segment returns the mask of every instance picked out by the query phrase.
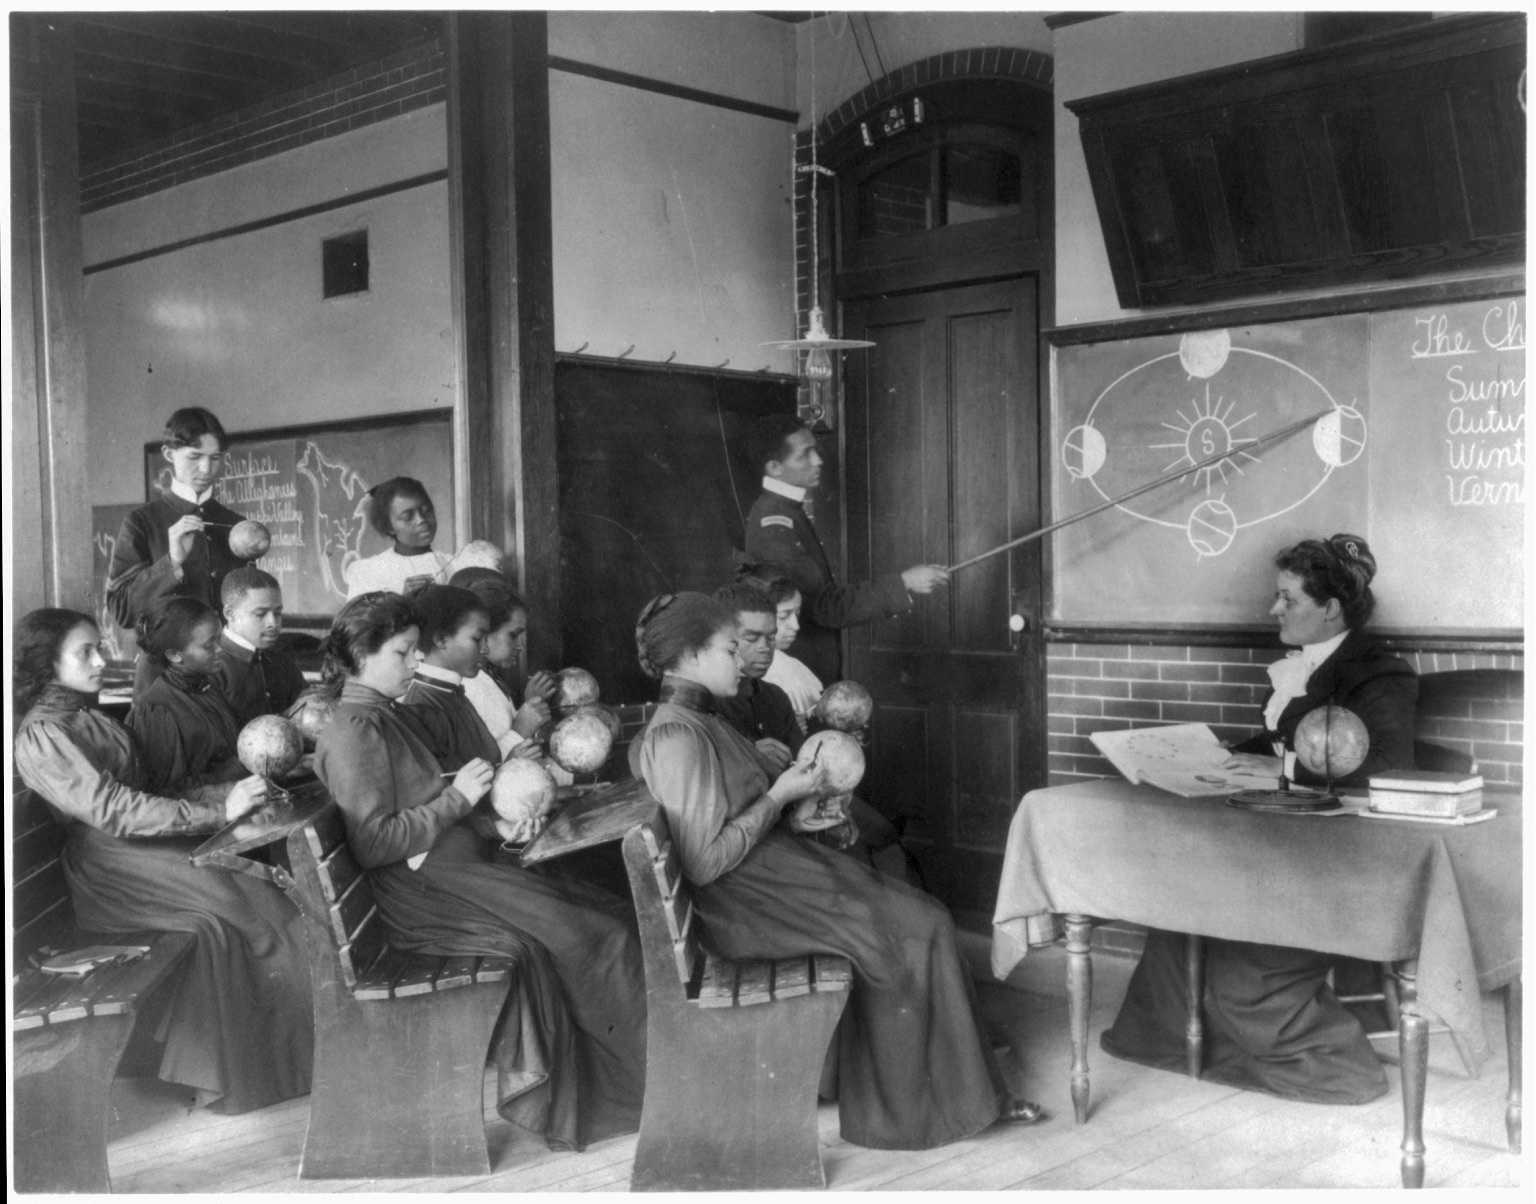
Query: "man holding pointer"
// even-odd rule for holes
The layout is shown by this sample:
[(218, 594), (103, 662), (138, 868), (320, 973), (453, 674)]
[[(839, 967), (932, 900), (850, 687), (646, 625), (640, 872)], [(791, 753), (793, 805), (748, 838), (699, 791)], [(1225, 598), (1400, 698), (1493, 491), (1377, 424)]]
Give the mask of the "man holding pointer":
[(794, 415), (771, 415), (759, 420), (752, 429), (747, 451), (762, 473), (762, 490), (746, 518), (745, 539), (747, 558), (761, 565), (772, 565), (795, 582), (804, 597), (800, 631), (791, 651), (826, 683), (841, 677), (838, 629), (871, 621), (879, 615), (895, 616), (910, 608), (912, 597), (926, 595), (948, 582), (944, 566), (923, 563), (864, 583), (839, 585), (805, 506), (806, 497), (819, 484), (822, 462), (814, 434)]

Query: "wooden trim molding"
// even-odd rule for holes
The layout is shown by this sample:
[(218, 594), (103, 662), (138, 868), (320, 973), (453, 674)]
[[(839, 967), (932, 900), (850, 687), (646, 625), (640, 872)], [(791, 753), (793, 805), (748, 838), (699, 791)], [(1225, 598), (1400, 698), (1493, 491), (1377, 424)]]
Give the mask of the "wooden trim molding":
[(1405, 286), (1263, 302), (1105, 321), (1057, 326), (1043, 332), (1053, 346), (1066, 346), (1201, 330), (1265, 324), (1351, 313), (1378, 311), (1525, 294), (1525, 272), (1517, 271)]
[(798, 123), (799, 112), (726, 95), (556, 56), (548, 56), (548, 69), (567, 73), (648, 92), (672, 97), (794, 125)]
[[(1069, 621), (1050, 621), (1045, 624), (1044, 639), (1049, 644), (1121, 644), (1144, 647), (1160, 646), (1252, 648), (1279, 647), (1274, 626), (1209, 624), (1181, 626), (1098, 623), (1073, 623)], [(1523, 654), (1524, 634), (1520, 629), (1476, 630), (1449, 629), (1433, 630), (1374, 628), (1370, 629), (1393, 651)]]

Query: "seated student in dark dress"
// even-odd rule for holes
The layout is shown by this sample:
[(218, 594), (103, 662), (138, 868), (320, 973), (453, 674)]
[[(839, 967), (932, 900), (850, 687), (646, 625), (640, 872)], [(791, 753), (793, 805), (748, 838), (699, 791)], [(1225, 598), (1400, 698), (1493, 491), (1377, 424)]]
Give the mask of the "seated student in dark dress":
[[(1276, 599), (1269, 613), (1278, 620), (1280, 640), (1295, 649), (1268, 669), (1273, 688), (1262, 709), (1264, 732), (1239, 747), (1234, 762), (1276, 773), (1305, 785), (1323, 785), (1323, 778), (1296, 762), (1293, 741), (1299, 721), (1314, 708), (1329, 704), (1346, 708), (1362, 719), (1370, 738), (1370, 752), (1361, 768), (1333, 784), (1363, 788), (1371, 774), (1413, 767), (1413, 727), (1418, 688), (1413, 669), (1363, 630), (1375, 606), (1370, 584), (1377, 565), (1364, 539), (1340, 533), (1325, 540), (1305, 540), (1277, 554)], [(1202, 1010), (1205, 1023), (1204, 1078), (1293, 1099), (1332, 1104), (1364, 1103), (1385, 1093), (1388, 1081), (1359, 1021), (1339, 1002), (1328, 982), (1329, 969), (1345, 960), (1304, 950), (1205, 938)], [(1101, 1036), (1102, 1047), (1112, 1055), (1172, 1070), (1183, 1070), (1187, 1000), (1182, 935), (1152, 930), (1115, 1024)]]
[(283, 600), (279, 584), (273, 576), (249, 564), (227, 574), (222, 587), (224, 625), (219, 640), (219, 651), (212, 675), (217, 689), (228, 703), (242, 727), (256, 716), (285, 712), (305, 689), (304, 677), (293, 655), (277, 645), (282, 631)]
[(126, 720), (143, 754), (148, 789), (180, 793), (206, 784), (229, 782), (245, 774), (237, 759), (237, 742), (241, 725), (223, 695), (215, 688), (213, 675), (219, 651), (220, 619), (214, 609), (193, 598), (173, 596), (158, 601), (140, 621), (138, 636), (140, 651), (153, 660), (161, 675), (135, 697)]
[[(317, 739), (315, 771), (343, 811), (351, 852), (368, 872), (392, 945), (404, 951), (444, 955), (513, 957), (520, 961), (511, 999), (498, 1024), (491, 1055), (498, 1068), (498, 1110), (505, 1119), (543, 1134), (551, 1148), (572, 1148), (637, 1127), (644, 1079), (645, 1006), (642, 963), (629, 902), (554, 871), (524, 868), (497, 851), (501, 824), (482, 803), (492, 782), (494, 744), (455, 733), (456, 746), (439, 762), (411, 708), (401, 704), (421, 660), (418, 643), (423, 622), (412, 600), (386, 591), (353, 598), (341, 609), (324, 644), (326, 680), (340, 692), (334, 718)], [(439, 617), (438, 630), (462, 631), (462, 623)], [(444, 773), (444, 763), (475, 753), (456, 770)]]
[(815, 951), (847, 956), (854, 965), (854, 987), (834, 1039), (842, 1138), (873, 1148), (924, 1149), (963, 1139), (1000, 1120), (1025, 1123), (1041, 1119), (1039, 1106), (1011, 1097), (975, 1011), (974, 988), (959, 953), (953, 920), (937, 901), (799, 833), (814, 823), (822, 770), (794, 763), (771, 779), (753, 743), (720, 718), (715, 702), (735, 695), (739, 678), (733, 615), (705, 594), (685, 593), (655, 598), (642, 612), (636, 629), (642, 669), (661, 680), (661, 704), (630, 750), (630, 763), (661, 805), (689, 883), (707, 948), (729, 958), (779, 958)]
[(533, 740), (519, 740), (506, 750), (500, 746), (467, 695), (467, 683), (481, 671), (491, 619), (486, 607), (472, 591), (452, 586), (428, 586), (410, 597), (421, 621), (421, 661), (402, 701), (421, 727), (428, 746), (446, 771), (454, 771), (477, 757), (498, 765), (506, 756), (539, 757), (541, 747)]
[(162, 1047), (157, 1077), (192, 1088), (198, 1100), (229, 1114), (246, 1111), (309, 1092), (313, 1044), (312, 1001), (303, 926), (298, 912), (276, 887), (264, 879), (190, 865), (189, 856), (210, 834), (262, 803), (267, 787), (257, 776), (174, 791), (151, 790), (132, 733), (94, 706), (105, 664), (95, 623), (83, 613), (59, 609), (33, 611), (18, 624), (12, 649), (16, 712), (23, 715), (15, 741), (15, 767), (23, 782), (45, 800), (67, 833), (61, 858), (77, 921), (87, 931), (123, 934), (146, 930), (190, 932), (196, 940), (175, 989), (165, 994), (163, 1015), (143, 1025)]
[[(158, 600), (172, 594), (192, 598), (218, 608), (223, 577), (242, 563), (229, 548), (230, 529), (244, 517), (218, 501), (215, 488), (222, 472), (227, 436), (218, 418), (203, 407), (184, 407), (169, 415), (160, 447), (171, 473), (170, 487), (126, 517), (113, 547), (105, 593), (117, 623), (133, 630)], [(135, 667), (135, 693), (148, 686), (157, 670), (150, 658), (140, 657)]]

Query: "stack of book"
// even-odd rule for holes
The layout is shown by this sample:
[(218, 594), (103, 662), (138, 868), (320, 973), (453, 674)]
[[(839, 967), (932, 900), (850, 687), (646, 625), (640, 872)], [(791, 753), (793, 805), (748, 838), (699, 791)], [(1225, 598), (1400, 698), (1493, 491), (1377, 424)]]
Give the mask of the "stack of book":
[(1369, 808), (1375, 812), (1432, 819), (1455, 820), (1480, 812), (1483, 806), (1483, 780), (1481, 775), (1430, 771), (1399, 771), (1370, 776), (1369, 781)]

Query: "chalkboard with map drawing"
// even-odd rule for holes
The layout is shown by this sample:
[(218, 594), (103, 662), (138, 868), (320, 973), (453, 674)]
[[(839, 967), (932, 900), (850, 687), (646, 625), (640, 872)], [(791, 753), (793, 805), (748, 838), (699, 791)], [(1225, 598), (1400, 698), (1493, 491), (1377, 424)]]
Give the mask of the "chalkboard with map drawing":
[[(1501, 633), (1519, 630), (1523, 620), (1525, 345), (1523, 297), (1501, 296), (1321, 317), (1060, 345), (1052, 351), (1052, 517), (1065, 518), (1181, 468), (1190, 470), (1178, 480), (1065, 528), (1052, 537), (1053, 622), (1070, 624), (1250, 625), (1264, 623), (1273, 588), (1273, 554), (1298, 539), (1348, 531), (1367, 538), (1378, 560), (1376, 625), (1402, 630)], [(1319, 419), (1289, 438), (1263, 445), (1261, 436), (1316, 414)]]
[[(438, 518), (437, 550), (451, 552), (455, 546), (455, 524), (451, 410), (445, 409), (394, 414), (378, 418), (230, 434), (217, 494), (222, 502), (243, 515), (264, 524), (272, 533), (272, 547), (256, 564), (276, 576), (282, 589), (286, 616), (299, 620), (329, 620), (346, 600), (345, 571), (354, 560), (381, 552), (389, 543), (367, 524), (367, 489), (395, 475), (419, 478), (431, 496)], [(169, 486), (170, 470), (158, 442), (145, 445), (146, 497)]]

